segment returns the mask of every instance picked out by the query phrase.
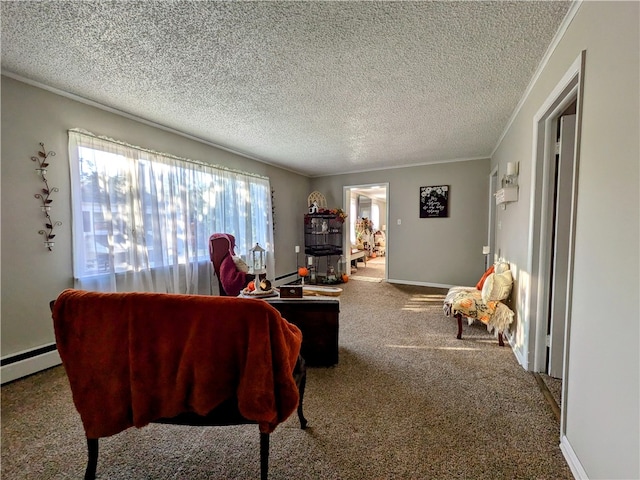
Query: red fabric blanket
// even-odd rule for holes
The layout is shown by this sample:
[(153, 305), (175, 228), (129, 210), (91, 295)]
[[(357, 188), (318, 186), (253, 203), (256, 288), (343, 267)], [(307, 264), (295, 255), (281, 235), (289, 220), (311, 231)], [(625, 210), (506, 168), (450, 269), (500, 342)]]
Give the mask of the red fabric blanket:
[(185, 411), (205, 415), (225, 400), (237, 396), (240, 413), (247, 419), (258, 423), (262, 432), (271, 432), (295, 410), (298, 404), (298, 392), (292, 373), (299, 353), (302, 336), (299, 329), (282, 318), (278, 311), (264, 301), (253, 299), (146, 293), (101, 293), (66, 289), (55, 301), (53, 316), (57, 346), (70, 382), (74, 402), (82, 420), (88, 438), (98, 438), (112, 435), (132, 426), (141, 427), (159, 418), (169, 418)]

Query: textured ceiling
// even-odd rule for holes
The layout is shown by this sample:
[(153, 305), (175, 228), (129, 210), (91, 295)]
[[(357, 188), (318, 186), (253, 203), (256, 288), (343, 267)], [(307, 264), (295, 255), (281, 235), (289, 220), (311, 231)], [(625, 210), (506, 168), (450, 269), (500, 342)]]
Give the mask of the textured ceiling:
[(2, 72), (59, 89), (188, 134), (247, 156), (312, 176), (463, 159), (486, 158), (491, 154), (570, 6), (570, 1), (354, 2), (65, 1), (35, 2), (2, 0)]

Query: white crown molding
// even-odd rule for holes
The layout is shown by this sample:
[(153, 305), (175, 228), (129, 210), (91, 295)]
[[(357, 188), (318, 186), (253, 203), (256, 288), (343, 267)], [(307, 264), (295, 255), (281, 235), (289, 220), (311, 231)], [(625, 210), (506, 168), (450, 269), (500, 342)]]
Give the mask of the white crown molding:
[(278, 165), (269, 162), (265, 160), (237, 150), (217, 144), (161, 124), (97, 102), (75, 94), (70, 93), (48, 85), (26, 78), (12, 72), (3, 69), (0, 73), (4, 76), (35, 87), (98, 109), (121, 116), (148, 126), (162, 130), (214, 148), (222, 150), (248, 159), (299, 175), (309, 178), (308, 174), (300, 172)]

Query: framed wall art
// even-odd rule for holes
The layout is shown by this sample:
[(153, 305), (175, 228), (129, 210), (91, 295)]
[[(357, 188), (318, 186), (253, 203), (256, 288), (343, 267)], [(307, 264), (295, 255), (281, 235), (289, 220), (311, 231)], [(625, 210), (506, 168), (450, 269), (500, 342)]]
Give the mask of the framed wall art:
[(448, 185), (441, 185), (437, 186), (426, 186), (420, 187), (420, 218), (440, 218), (449, 216), (448, 208), (449, 194), (450, 189)]

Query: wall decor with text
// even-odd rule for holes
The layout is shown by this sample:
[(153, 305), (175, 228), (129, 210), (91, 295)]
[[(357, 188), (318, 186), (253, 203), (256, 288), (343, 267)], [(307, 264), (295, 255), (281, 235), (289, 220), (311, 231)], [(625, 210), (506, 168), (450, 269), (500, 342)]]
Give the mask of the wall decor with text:
[(440, 185), (438, 186), (426, 186), (420, 187), (420, 218), (433, 218), (448, 217), (449, 185)]

